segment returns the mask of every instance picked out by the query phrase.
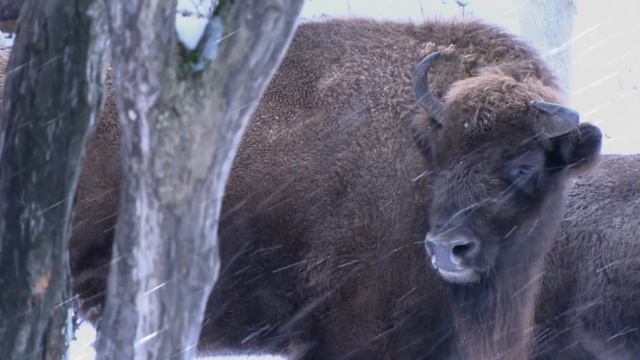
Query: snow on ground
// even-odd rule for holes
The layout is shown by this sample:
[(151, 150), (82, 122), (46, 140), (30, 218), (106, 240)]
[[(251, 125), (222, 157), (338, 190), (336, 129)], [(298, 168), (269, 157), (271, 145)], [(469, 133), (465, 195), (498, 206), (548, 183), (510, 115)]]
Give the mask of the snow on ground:
[[(594, 123), (602, 128), (605, 134), (604, 153), (640, 153), (640, 44), (637, 40), (640, 35), (640, 25), (637, 21), (637, 16), (640, 12), (640, 0), (619, 0), (615, 2), (582, 1), (577, 3), (577, 11), (574, 21), (574, 37), (571, 42), (572, 50), (571, 105), (581, 112), (583, 119)], [(316, 20), (328, 17), (366, 16), (388, 19), (419, 21), (436, 17), (447, 18), (461, 15), (461, 10), (454, 0), (307, 0), (303, 12), (303, 18)], [(475, 16), (504, 27), (515, 34), (519, 32), (516, 14), (517, 0), (472, 0), (465, 9), (465, 16)], [(90, 325), (84, 324), (78, 332), (77, 339), (71, 345), (70, 360), (91, 360), (96, 356), (91, 345), (96, 333)], [(182, 16), (175, 21), (180, 37), (187, 47), (193, 48), (201, 35), (205, 22), (199, 18)], [(179, 9), (199, 13), (209, 11), (200, 5), (204, 1), (196, 0), (179, 0)], [(215, 359), (248, 359), (242, 356), (215, 357)], [(281, 359), (278, 357), (258, 357), (262, 360)]]
[(3, 49), (12, 47), (14, 39), (14, 34), (4, 33), (0, 31), (0, 49)]
[[(93, 360), (95, 357), (95, 352), (93, 345), (96, 335), (95, 329), (91, 325), (84, 323), (86, 324), (81, 325), (76, 335), (76, 339), (71, 344), (69, 351), (69, 360)], [(271, 355), (224, 355), (226, 356), (207, 357), (201, 359), (206, 360), (284, 360), (283, 357)]]

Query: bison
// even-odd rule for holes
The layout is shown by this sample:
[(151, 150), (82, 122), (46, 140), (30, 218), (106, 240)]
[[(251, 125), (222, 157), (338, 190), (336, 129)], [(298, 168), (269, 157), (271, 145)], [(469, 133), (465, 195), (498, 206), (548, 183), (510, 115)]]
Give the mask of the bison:
[[(477, 22), (427, 22), (421, 25), (357, 20), (335, 20), (301, 25), (280, 68), (268, 88), (244, 138), (227, 186), (219, 228), (222, 270), (209, 302), (198, 349), (203, 353), (226, 351), (276, 352), (304, 358), (443, 358), (454, 356), (473, 358), (522, 358), (528, 355), (535, 302), (543, 261), (563, 214), (566, 181), (595, 163), (602, 135), (595, 126), (577, 123), (577, 114), (564, 106), (552, 73), (529, 46), (496, 28)], [(117, 162), (119, 135), (111, 98), (104, 118), (89, 149), (80, 181), (70, 253), (79, 312), (92, 321), (99, 319), (108, 273), (120, 174)]]
[(607, 155), (590, 173), (581, 176), (570, 185), (567, 210), (558, 235), (546, 259), (541, 293), (537, 300), (536, 313), (536, 332), (534, 352), (537, 359), (565, 359), (569, 360), (598, 359), (637, 359), (640, 352), (640, 233), (640, 155), (622, 156)]

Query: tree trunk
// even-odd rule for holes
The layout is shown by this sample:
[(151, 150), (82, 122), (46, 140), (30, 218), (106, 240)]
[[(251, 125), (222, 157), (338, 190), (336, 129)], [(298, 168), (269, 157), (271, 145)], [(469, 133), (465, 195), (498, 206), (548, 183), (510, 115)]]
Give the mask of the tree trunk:
[(544, 58), (551, 66), (558, 77), (560, 86), (567, 96), (569, 102), (571, 50), (571, 42), (575, 9), (574, 0), (523, 0), (518, 7), (520, 27), (520, 35), (527, 41), (532, 44), (540, 51)]
[(0, 287), (0, 351), (2, 359), (60, 359), (66, 351), (69, 333), (70, 297), (67, 252), (73, 196), (77, 183), (83, 151), (97, 118), (96, 113), (102, 97), (101, 82), (106, 26), (102, 2), (93, 0), (32, 0), (25, 3), (24, 15), (6, 73), (6, 98), (0, 136)]
[(146, 0), (109, 1), (110, 30), (112, 42), (114, 80), (123, 139), (123, 183), (111, 272), (105, 309), (99, 327), (97, 352), (100, 359), (191, 358), (196, 348), (205, 306), (219, 271), (217, 228), (224, 186), (244, 130), (267, 84), (279, 63), (292, 35), (303, 0), (272, 0), (220, 1), (196, 50), (190, 52), (177, 43), (174, 27), (176, 1)]

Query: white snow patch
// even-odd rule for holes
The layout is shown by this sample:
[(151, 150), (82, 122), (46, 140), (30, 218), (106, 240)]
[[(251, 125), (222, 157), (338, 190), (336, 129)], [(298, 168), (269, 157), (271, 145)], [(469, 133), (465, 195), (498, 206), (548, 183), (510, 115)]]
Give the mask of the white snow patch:
[(194, 50), (203, 34), (207, 22), (207, 18), (192, 16), (186, 16), (182, 14), (177, 14), (175, 24), (178, 37), (181, 43), (189, 50)]
[(96, 332), (94, 328), (87, 323), (83, 323), (79, 328), (76, 334), (76, 338), (71, 342), (69, 349), (69, 359), (74, 360), (90, 360), (95, 359), (95, 354), (94, 343), (96, 336)]
[[(69, 350), (69, 360), (94, 360), (96, 355), (94, 347), (94, 343), (96, 336), (96, 330), (88, 323), (83, 323), (80, 326), (76, 334), (76, 339), (71, 342)], [(207, 360), (286, 360), (282, 356), (263, 354), (228, 354), (218, 356), (198, 357), (198, 359)]]
[(14, 42), (15, 36), (14, 34), (6, 33), (4, 33), (0, 31), (0, 49), (3, 49), (12, 47)]

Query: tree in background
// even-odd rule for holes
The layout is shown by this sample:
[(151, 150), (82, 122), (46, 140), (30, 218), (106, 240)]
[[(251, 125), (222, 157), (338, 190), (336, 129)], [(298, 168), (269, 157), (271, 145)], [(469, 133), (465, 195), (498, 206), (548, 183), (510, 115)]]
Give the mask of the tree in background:
[(570, 86), (571, 42), (573, 27), (573, 18), (576, 10), (574, 0), (525, 0), (517, 3), (520, 26), (520, 36), (527, 41), (535, 46), (554, 70), (559, 80), (560, 85), (568, 98)]
[(196, 48), (190, 51), (179, 44), (173, 27), (166, 27), (175, 21), (176, 2), (160, 0), (113, 0), (108, 3), (113, 60), (113, 74), (123, 141), (123, 184), (106, 305), (98, 330), (97, 354), (99, 359), (141, 359), (150, 357), (190, 359), (195, 351), (207, 300), (219, 270), (217, 228), (225, 182), (245, 128), (267, 84), (282, 58), (292, 35), (303, 0), (273, 0), (219, 1)]

